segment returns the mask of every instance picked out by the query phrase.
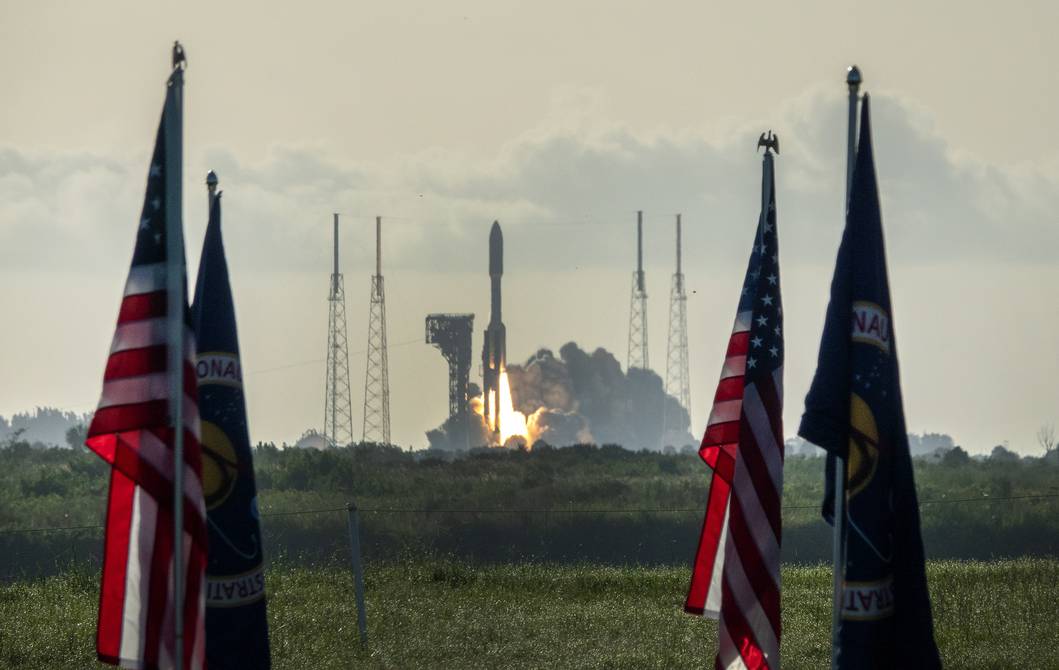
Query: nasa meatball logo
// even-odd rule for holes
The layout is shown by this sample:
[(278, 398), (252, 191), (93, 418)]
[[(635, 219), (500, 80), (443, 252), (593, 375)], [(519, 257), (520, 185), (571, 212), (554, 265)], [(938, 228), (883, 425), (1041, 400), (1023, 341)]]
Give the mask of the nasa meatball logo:
[[(864, 399), (854, 393), (851, 397), (848, 466), (848, 493), (850, 504), (847, 515), (852, 537), (858, 537), (866, 548), (877, 556), (886, 565), (892, 561), (893, 543), (892, 534), (878, 523), (878, 512), (873, 509), (878, 505), (887, 503), (869, 493), (865, 507), (860, 507), (854, 502), (869, 489), (878, 472), (882, 445), (877, 423), (870, 407)], [(868, 601), (862, 601), (860, 605), (870, 610), (870, 616), (889, 616), (892, 612), (892, 600), (887, 601), (888, 589), (877, 584), (864, 586), (862, 596), (873, 599), (876, 605), (869, 607)]]
[(203, 489), (207, 509), (212, 510), (225, 502), (234, 489), (238, 479), (239, 467), (236, 451), (230, 440), (223, 430), (214, 423), (204, 420), (201, 423), (201, 438)]
[(870, 408), (863, 398), (855, 393), (851, 395), (848, 482), (849, 496), (854, 497), (868, 486), (875, 474), (879, 461), (879, 434), (875, 419)]

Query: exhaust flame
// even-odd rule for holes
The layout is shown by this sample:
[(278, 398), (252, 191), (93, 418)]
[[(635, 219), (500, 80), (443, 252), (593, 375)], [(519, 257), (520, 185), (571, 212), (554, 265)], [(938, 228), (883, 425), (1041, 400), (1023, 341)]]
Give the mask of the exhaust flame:
[(527, 417), (521, 412), (514, 410), (509, 378), (506, 370), (501, 370), (499, 377), (499, 387), (497, 397), (490, 404), (489, 416), (484, 416), (484, 395), (473, 399), (471, 403), (472, 409), (484, 419), (491, 435), (496, 424), (498, 415), (500, 428), (499, 443), (490, 446), (506, 446), (510, 440), (514, 439), (522, 443), (528, 448), (532, 445), (531, 432), (527, 424)]
[(498, 407), (500, 414), (501, 444), (506, 444), (511, 437), (520, 437), (526, 440), (526, 445), (530, 446), (530, 438), (525, 415), (513, 409), (513, 403), (507, 371), (503, 370), (500, 374), (499, 385), (499, 398)]

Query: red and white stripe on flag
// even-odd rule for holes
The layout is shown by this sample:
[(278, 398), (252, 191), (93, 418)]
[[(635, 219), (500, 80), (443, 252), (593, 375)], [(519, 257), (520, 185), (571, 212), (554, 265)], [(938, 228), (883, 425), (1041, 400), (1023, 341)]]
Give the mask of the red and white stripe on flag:
[(88, 432), (86, 445), (112, 465), (106, 524), (106, 534), (97, 641), (99, 660), (129, 668), (172, 668), (175, 662), (173, 569), (182, 569), (185, 574), (185, 668), (203, 668), (205, 655), (204, 617), (205, 609), (204, 576), (206, 560), (206, 514), (202, 489), (193, 334), (185, 326), (183, 411), (185, 555), (176, 563), (173, 554), (173, 429), (169, 423), (170, 374), (168, 368), (166, 262), (138, 265), (134, 262), (129, 275), (106, 368), (101, 399)]
[(712, 470), (706, 513), (684, 610), (720, 620), (717, 668), (778, 668), (780, 663), (780, 597), (779, 552), (781, 532), (780, 503), (782, 488), (782, 364), (747, 381), (748, 356), (754, 365), (751, 334), (754, 312), (746, 309), (737, 314), (714, 402), (699, 454)]
[(751, 312), (737, 314), (711, 412), (700, 448), (700, 455), (712, 471), (709, 494), (703, 528), (693, 567), (692, 579), (685, 605), (685, 611), (717, 618), (721, 608), (721, 584), (729, 522), (729, 503), (739, 438), (739, 428), (744, 390), (743, 382), (747, 355)]
[[(184, 463), (184, 555), (174, 560), (173, 428), (169, 422), (170, 381), (166, 337), (170, 318), (185, 319), (187, 314), (167, 315), (166, 261), (137, 265), (136, 258), (143, 256), (138, 248), (126, 287), (105, 373), (101, 399), (88, 432), (86, 445), (112, 466), (106, 521), (106, 532), (96, 651), (101, 661), (129, 668), (173, 668), (175, 664), (175, 607), (173, 571), (180, 568), (185, 574), (184, 668), (205, 667), (205, 618), (206, 512), (202, 490), (194, 342), (190, 328), (184, 327), (183, 415)], [(141, 230), (139, 245), (146, 234)]]

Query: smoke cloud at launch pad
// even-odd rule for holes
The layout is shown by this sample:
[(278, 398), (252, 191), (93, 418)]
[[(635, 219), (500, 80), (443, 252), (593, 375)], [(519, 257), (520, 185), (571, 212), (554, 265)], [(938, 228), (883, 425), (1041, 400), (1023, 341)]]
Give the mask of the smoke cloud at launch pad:
[[(624, 372), (614, 355), (600, 347), (589, 353), (572, 341), (561, 347), (557, 357), (550, 349), (540, 349), (522, 364), (508, 364), (506, 369), (509, 376), (514, 409), (526, 415), (532, 439), (557, 447), (581, 443), (616, 444), (631, 449), (657, 449), (667, 446), (680, 447), (696, 443), (689, 431), (690, 422), (688, 413), (675, 398), (664, 392), (662, 379), (653, 371), (636, 368)], [(489, 445), (488, 432), (480, 414), (470, 410), (469, 444), (453, 444), (450, 435), (456, 435), (452, 416), (440, 427), (427, 433), (431, 448), (452, 450)], [(474, 403), (480, 391), (472, 386), (469, 395)]]

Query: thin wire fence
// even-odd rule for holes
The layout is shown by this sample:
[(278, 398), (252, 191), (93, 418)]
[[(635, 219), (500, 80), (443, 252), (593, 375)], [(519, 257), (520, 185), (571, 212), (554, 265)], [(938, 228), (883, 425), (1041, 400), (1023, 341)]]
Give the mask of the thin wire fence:
[[(530, 509), (476, 508), (455, 508), (451, 509), (419, 507), (361, 507), (357, 509), (363, 514), (680, 514), (704, 511), (705, 507), (656, 507), (584, 509), (555, 507), (543, 507)], [(919, 505), (946, 505), (970, 503), (1004, 503), (1022, 501), (1059, 500), (1059, 493), (1042, 493), (1030, 495), (985, 495), (977, 497), (958, 497), (919, 501)], [(103, 530), (103, 524), (91, 524), (82, 526), (47, 526), (24, 528), (0, 528), (0, 535), (25, 532), (54, 532), (80, 530)], [(315, 509), (301, 509), (278, 512), (264, 512), (262, 518), (299, 517), (309, 514), (323, 514), (347, 511), (347, 506)], [(820, 509), (820, 505), (784, 505), (783, 510)]]
[[(705, 507), (669, 508), (538, 508), (516, 509), (494, 508), (417, 508), (378, 507), (374, 508), (357, 508), (361, 514), (453, 514), (479, 515), (484, 514), (509, 515), (544, 514), (597, 515), (624, 514), (678, 514), (704, 512)], [(919, 500), (919, 506), (951, 504), (1010, 502), (1036, 500), (1059, 499), (1059, 494), (1034, 494), (1017, 496), (989, 496)], [(39, 533), (104, 529), (101, 523), (88, 525), (17, 528), (0, 528), (0, 535), (27, 533)], [(261, 513), (262, 518), (274, 518), (334, 513), (348, 511), (348, 506)], [(785, 505), (780, 508), (784, 511), (821, 509), (819, 504), (803, 505)]]

